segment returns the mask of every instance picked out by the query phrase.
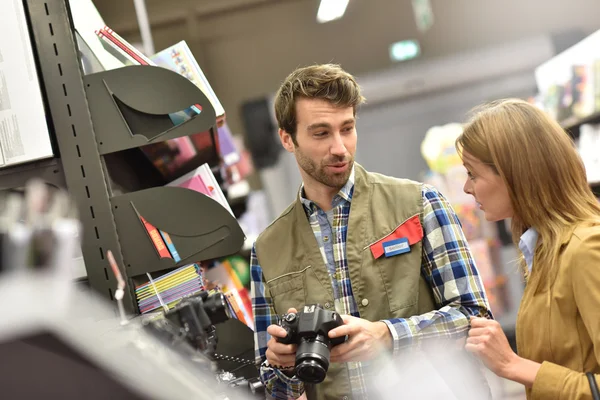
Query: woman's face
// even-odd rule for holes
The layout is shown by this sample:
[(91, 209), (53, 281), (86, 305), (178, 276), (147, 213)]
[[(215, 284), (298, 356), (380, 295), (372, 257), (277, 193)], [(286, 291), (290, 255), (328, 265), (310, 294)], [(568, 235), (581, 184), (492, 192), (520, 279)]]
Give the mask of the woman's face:
[(513, 216), (513, 210), (507, 188), (500, 175), (496, 174), (491, 166), (483, 163), (463, 149), (462, 154), (463, 163), (469, 174), (463, 189), (465, 193), (472, 195), (478, 204), (480, 209), (484, 211), (486, 220), (491, 221), (499, 221)]

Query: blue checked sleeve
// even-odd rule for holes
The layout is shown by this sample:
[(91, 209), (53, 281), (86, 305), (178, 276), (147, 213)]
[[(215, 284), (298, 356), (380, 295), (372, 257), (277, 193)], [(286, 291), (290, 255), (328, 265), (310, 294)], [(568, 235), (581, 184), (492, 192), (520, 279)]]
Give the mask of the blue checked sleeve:
[(251, 295), (255, 329), (254, 335), (255, 349), (255, 357), (256, 365), (260, 366), (260, 376), (261, 380), (265, 386), (267, 392), (273, 399), (287, 399), (300, 397), (304, 391), (303, 383), (295, 377), (289, 377), (279, 370), (266, 365), (266, 355), (267, 345), (270, 335), (266, 332), (269, 325), (277, 323), (276, 314), (270, 298), (265, 295), (265, 287), (262, 269), (258, 262), (255, 247), (254, 245), (251, 252)]
[(424, 206), (423, 213), (422, 274), (430, 285), (438, 309), (418, 316), (385, 320), (393, 337), (394, 353), (409, 345), (417, 344), (421, 339), (458, 337), (467, 334), (469, 324), (468, 315), (493, 318), (482, 282), (480, 278), (458, 218), (449, 202), (435, 188), (424, 184), (422, 192)]

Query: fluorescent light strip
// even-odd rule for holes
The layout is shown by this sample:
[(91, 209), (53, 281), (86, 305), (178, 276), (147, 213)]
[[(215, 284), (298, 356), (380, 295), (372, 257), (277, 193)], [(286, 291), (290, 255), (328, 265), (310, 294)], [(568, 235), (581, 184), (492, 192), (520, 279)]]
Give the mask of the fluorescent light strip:
[(347, 7), (349, 0), (321, 0), (317, 15), (317, 22), (324, 23), (339, 19), (343, 16)]

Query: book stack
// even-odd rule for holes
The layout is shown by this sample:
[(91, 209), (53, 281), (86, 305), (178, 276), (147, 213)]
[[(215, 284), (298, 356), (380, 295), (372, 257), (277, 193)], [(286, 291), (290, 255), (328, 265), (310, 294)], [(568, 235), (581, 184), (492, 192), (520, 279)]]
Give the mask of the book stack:
[(173, 308), (183, 297), (197, 293), (204, 290), (203, 279), (200, 266), (194, 263), (174, 270), (155, 279), (151, 279), (146, 283), (136, 287), (136, 296), (140, 312), (144, 314), (160, 308)]

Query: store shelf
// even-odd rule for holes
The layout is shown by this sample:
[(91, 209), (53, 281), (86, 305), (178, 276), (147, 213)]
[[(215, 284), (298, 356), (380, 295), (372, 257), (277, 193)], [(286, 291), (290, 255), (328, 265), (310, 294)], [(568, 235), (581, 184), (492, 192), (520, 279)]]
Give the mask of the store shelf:
[(0, 190), (10, 189), (24, 187), (27, 182), (33, 178), (40, 178), (49, 183), (57, 187), (64, 188), (66, 185), (62, 165), (59, 158), (50, 158), (52, 159), (41, 160), (24, 164), (11, 166), (0, 169)]
[[(100, 154), (106, 154), (205, 131), (216, 128), (216, 117), (214, 109), (204, 93), (188, 79), (168, 69), (151, 66), (130, 66), (84, 76), (84, 81), (89, 107)], [(175, 127), (168, 114), (188, 109), (193, 104), (201, 104), (202, 110), (200, 114)]]
[[(216, 352), (220, 354), (235, 358), (250, 360), (254, 360), (254, 332), (250, 328), (240, 321), (236, 319), (230, 319), (224, 323), (215, 325), (218, 342)], [(236, 369), (236, 375), (245, 377), (247, 379), (259, 376), (257, 368), (252, 365), (242, 366), (238, 363), (234, 361), (218, 360), (217, 364), (219, 368), (228, 371)]]
[(590, 182), (589, 184), (592, 190), (596, 196), (600, 196), (600, 181), (598, 182)]
[[(106, 257), (107, 251), (111, 251), (129, 287), (123, 299), (126, 312), (133, 314), (138, 313), (133, 281), (144, 274), (166, 270), (189, 263), (214, 259), (237, 253), (244, 244), (244, 234), (235, 218), (217, 202), (202, 194), (187, 189), (163, 186), (176, 176), (163, 177), (139, 148), (145, 145), (202, 133), (212, 136), (211, 146), (201, 149), (196, 157), (173, 173), (179, 175), (206, 163), (217, 169), (220, 159), (215, 144), (218, 123), (213, 106), (200, 88), (180, 74), (165, 68), (150, 66), (128, 66), (83, 76), (82, 64), (68, 4), (65, 0), (25, 0), (25, 4), (31, 28), (36, 62), (57, 150), (58, 157), (0, 170), (0, 189), (18, 188), (34, 176), (40, 177), (50, 184), (66, 188), (77, 207), (82, 227), (82, 256), (72, 274), (79, 279), (87, 275), (90, 288), (108, 300), (113, 300), (117, 282)], [(169, 233), (182, 259), (178, 264), (171, 258), (160, 258), (137, 213), (158, 229)], [(200, 105), (202, 112), (175, 126), (169, 114), (188, 110), (193, 105)]]
[(588, 124), (595, 124), (600, 123), (600, 113), (594, 113), (589, 116), (581, 118), (573, 116), (568, 118), (564, 120), (560, 123), (563, 128), (574, 138), (579, 138), (580, 129), (581, 125)]
[[(194, 157), (187, 161), (171, 173), (164, 177), (166, 182), (171, 182), (201, 166), (206, 163), (213, 169), (219, 166), (219, 154), (214, 145), (201, 149), (197, 149), (197, 153)], [(217, 131), (212, 131), (210, 135), (213, 135), (211, 139), (213, 144), (217, 142), (214, 133)]]
[[(122, 247), (123, 258), (128, 276), (132, 277), (185, 265), (194, 262), (218, 258), (237, 253), (244, 245), (245, 236), (236, 219), (216, 201), (202, 194), (188, 189), (176, 187), (156, 187), (111, 198), (118, 236)], [(156, 228), (169, 234), (181, 258), (179, 264), (170, 258), (160, 258), (146, 230), (138, 217), (138, 213)]]

